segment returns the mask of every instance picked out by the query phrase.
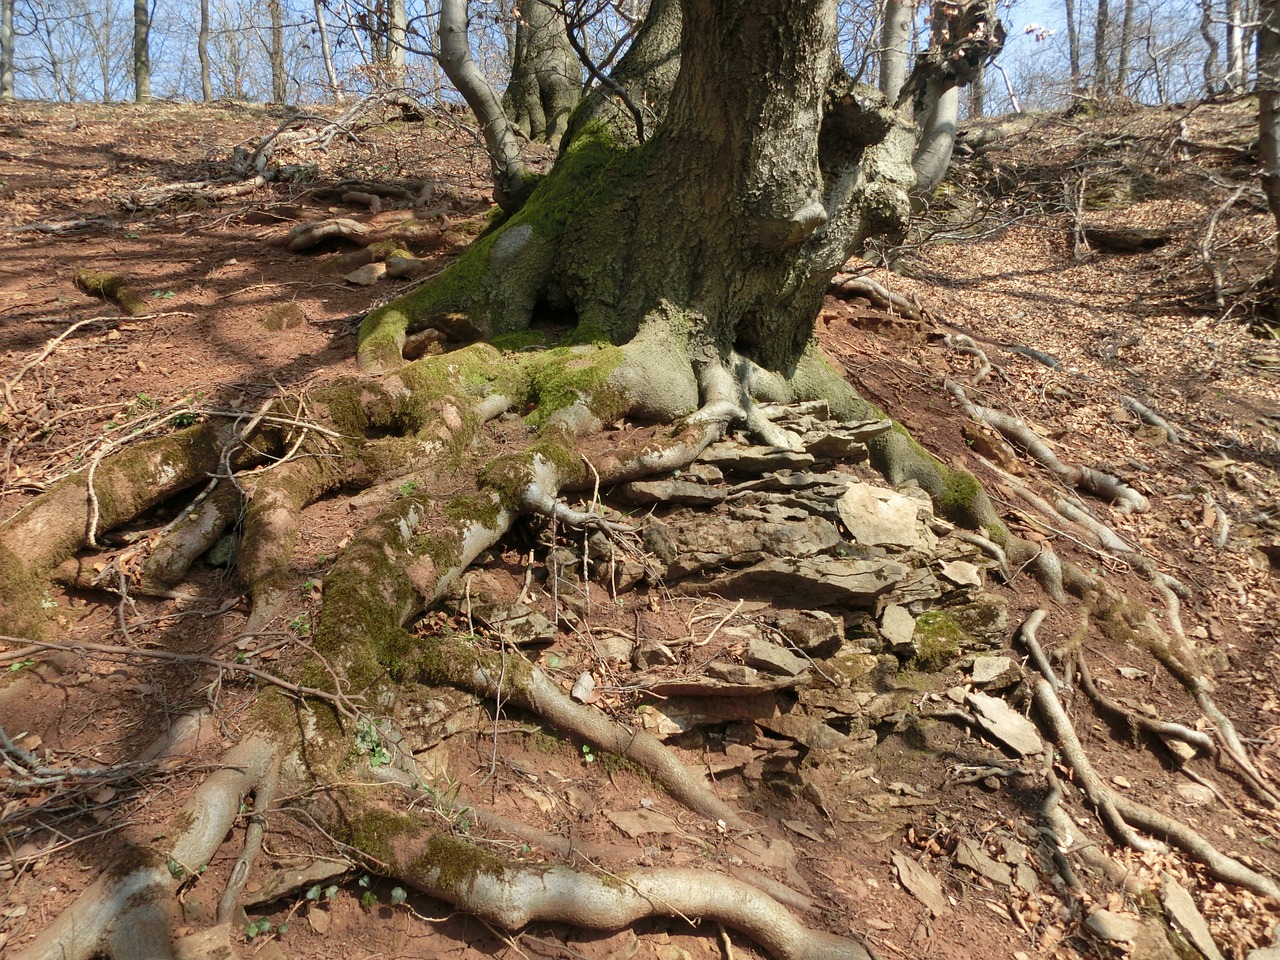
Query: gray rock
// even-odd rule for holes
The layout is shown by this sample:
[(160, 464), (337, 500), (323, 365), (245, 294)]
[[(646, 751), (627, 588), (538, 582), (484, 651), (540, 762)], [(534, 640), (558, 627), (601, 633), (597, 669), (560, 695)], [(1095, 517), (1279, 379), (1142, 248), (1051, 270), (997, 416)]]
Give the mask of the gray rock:
[(786, 676), (797, 676), (809, 668), (809, 662), (778, 645), (763, 639), (753, 639), (748, 644), (743, 656), (744, 661), (751, 666), (770, 673)]
[(978, 843), (968, 838), (963, 838), (958, 841), (955, 853), (956, 862), (993, 882), (1006, 886), (1012, 884), (1012, 874), (1009, 866), (998, 862), (988, 855)]
[(981, 693), (974, 692), (966, 695), (966, 702), (974, 712), (980, 726), (994, 738), (1023, 756), (1037, 754), (1043, 750), (1043, 744), (1033, 723), (1012, 709), (1004, 700)]
[(706, 672), (711, 678), (738, 684), (751, 684), (758, 678), (758, 671), (746, 665), (714, 661), (707, 665)]
[(1115, 913), (1101, 908), (1092, 914), (1084, 921), (1086, 927), (1098, 937), (1113, 942), (1129, 942), (1137, 938), (1143, 927), (1142, 921), (1138, 918)]
[(387, 265), (382, 262), (374, 262), (361, 267), (343, 277), (348, 283), (364, 286), (371, 286), (379, 282), (387, 272)]
[(769, 614), (769, 622), (793, 644), (811, 656), (818, 658), (831, 656), (839, 650), (845, 638), (845, 618), (821, 611), (777, 610)]
[(623, 637), (613, 634), (604, 634), (595, 640), (596, 649), (602, 658), (623, 663), (630, 663), (635, 646), (633, 642)]
[(756, 508), (743, 519), (729, 517), (720, 511), (687, 515), (665, 521), (650, 521), (641, 531), (647, 548), (667, 565), (666, 577), (670, 583), (710, 568), (761, 559), (765, 556), (792, 557), (808, 557), (828, 550), (842, 542), (839, 533), (832, 521), (770, 504), (767, 509)]
[(622, 484), (614, 488), (611, 495), (628, 504), (642, 506), (657, 503), (667, 503), (700, 506), (714, 505), (724, 500), (726, 494), (724, 488), (683, 480), (669, 479), (661, 480), (638, 481)]
[(1175, 789), (1180, 801), (1190, 806), (1208, 806), (1214, 804), (1216, 800), (1216, 796), (1210, 787), (1197, 783), (1184, 783), (1176, 785)]
[(818, 557), (793, 559), (770, 559), (741, 570), (731, 571), (696, 585), (688, 585), (684, 589), (699, 592), (713, 592), (732, 598), (748, 596), (757, 599), (769, 599), (775, 604), (801, 608), (820, 607), (873, 607), (880, 596), (888, 592), (907, 575), (909, 568), (899, 562), (888, 560), (865, 561)]
[(993, 595), (983, 594), (969, 604), (947, 605), (947, 612), (966, 634), (966, 639), (961, 641), (965, 649), (979, 649), (1002, 648), (1009, 635), (1009, 625), (1007, 607), (1003, 600)]
[(835, 750), (847, 745), (848, 738), (816, 718), (802, 714), (793, 713), (758, 719), (757, 724), (768, 731), (795, 741), (811, 749), (824, 750)]
[(792, 451), (777, 447), (755, 446), (746, 446), (728, 441), (721, 441), (710, 446), (703, 452), (701, 460), (729, 473), (757, 475), (784, 469), (802, 469), (814, 465), (817, 459), (809, 453)]
[(645, 670), (654, 667), (672, 665), (677, 662), (677, 657), (665, 644), (654, 640), (640, 642), (633, 652), (632, 661), (635, 668), (639, 670)]
[(867, 546), (932, 547), (925, 541), (932, 536), (917, 525), (917, 507), (915, 501), (891, 490), (860, 482), (850, 483), (838, 504), (839, 513), (851, 538), (857, 543)]
[(1161, 890), (1161, 900), (1166, 912), (1175, 925), (1208, 960), (1225, 960), (1210, 934), (1207, 924), (1190, 894), (1171, 876), (1166, 875)]
[(915, 628), (915, 619), (906, 608), (892, 602), (885, 609), (880, 620), (880, 630), (893, 653), (912, 655), (917, 652), (914, 640)]
[(513, 645), (520, 646), (553, 642), (559, 634), (551, 621), (534, 608), (522, 603), (517, 603), (507, 607), (483, 607), (475, 611), (476, 617)]
[(984, 687), (1004, 678), (1015, 666), (1012, 658), (1005, 656), (976, 656), (974, 660), (972, 670), (972, 680), (975, 685)]
[(952, 561), (947, 563), (942, 567), (941, 574), (944, 579), (959, 587), (981, 587), (983, 582), (981, 570), (973, 564), (966, 561)]

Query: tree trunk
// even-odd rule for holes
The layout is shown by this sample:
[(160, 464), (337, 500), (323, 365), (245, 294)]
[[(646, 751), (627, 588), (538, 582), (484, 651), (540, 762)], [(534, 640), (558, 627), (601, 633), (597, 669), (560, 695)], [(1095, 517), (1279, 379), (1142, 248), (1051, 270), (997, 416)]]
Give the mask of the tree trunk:
[(1246, 80), (1244, 48), (1243, 43), (1244, 30), (1240, 0), (1227, 0), (1226, 11), (1226, 27), (1227, 65), (1226, 86), (1231, 93), (1238, 94), (1244, 91)]
[(516, 6), (517, 16), (510, 82), (503, 98), (503, 104), (512, 123), (527, 138), (557, 147), (566, 131), (569, 117), (581, 96), (581, 67), (567, 35), (564, 16), (541, 0), (520, 0)]
[(1108, 35), (1110, 26), (1108, 0), (1098, 0), (1094, 41), (1094, 74), (1092, 88), (1093, 96), (1099, 98), (1105, 97), (1109, 89)]
[[(1261, 0), (1259, 13), (1260, 21), (1258, 35), (1259, 146), (1261, 182), (1272, 214), (1280, 228), (1280, 0)], [(1280, 255), (1272, 266), (1272, 297), (1280, 300)]]
[(272, 101), (281, 105), (287, 101), (287, 78), (285, 66), (283, 35), (283, 13), (281, 0), (267, 0), (267, 6), (270, 22), (269, 56), (272, 90)]
[(151, 98), (151, 79), (149, 45), (150, 19), (148, 0), (134, 0), (134, 21), (133, 58), (135, 89), (135, 101), (141, 103), (148, 102)]
[(1117, 68), (1114, 83), (1114, 92), (1115, 96), (1122, 98), (1127, 96), (1127, 77), (1129, 65), (1130, 53), (1133, 37), (1134, 0), (1125, 0), (1120, 37)]
[(339, 83), (336, 71), (324, 13), (323, 0), (314, 0), (314, 12), (317, 31), (319, 35), (323, 62), (331, 96), (336, 98), (339, 90)]
[(908, 55), (915, 6), (913, 0), (886, 0), (881, 44), (881, 60), (879, 86), (882, 93), (891, 101), (896, 101), (906, 79)]
[(14, 99), (14, 59), (15, 55), (14, 32), (14, 10), (15, 0), (0, 0), (0, 101)]
[(1081, 85), (1081, 66), (1080, 47), (1074, 0), (1064, 0), (1065, 18), (1066, 23), (1071, 81), (1071, 85), (1073, 92), (1079, 90)]
[(405, 82), (406, 72), (406, 38), (408, 21), (405, 0), (389, 0), (389, 5), (386, 42), (386, 57), (388, 72), (388, 86), (400, 86)]
[(970, 118), (977, 118), (985, 115), (985, 77), (986, 69), (984, 63), (978, 70), (970, 84), (969, 107), (968, 113)]
[[(663, 345), (650, 382), (662, 382), (654, 412), (670, 417), (698, 403), (702, 372), (717, 365), (736, 370), (737, 359), (791, 376), (801, 361), (830, 278), (868, 237), (899, 234), (909, 217), (916, 131), (896, 108), (870, 88), (854, 86), (835, 69), (836, 0), (686, 0), (654, 3), (639, 36), (612, 74), (616, 85), (638, 101), (646, 65), (667, 76), (679, 65), (668, 99), (652, 91), (643, 98), (661, 119), (643, 144), (613, 90), (598, 90), (577, 112), (556, 166), (514, 217), (474, 247), (446, 274), (403, 301), (369, 317), (362, 328), (361, 355), (367, 366), (395, 365), (404, 324), (421, 327), (444, 315), (465, 312), (485, 335), (525, 329), (541, 310), (576, 318), (583, 337), (623, 343), (655, 337)], [(977, 5), (947, 23), (948, 48), (921, 57), (901, 95), (909, 116), (927, 116), (934, 101), (970, 77), (980, 60), (998, 47), (998, 25)], [(452, 13), (444, 4), (442, 28)]]
[(212, 102), (213, 96), (209, 51), (210, 29), (209, 0), (200, 0), (200, 21), (197, 42), (197, 48), (200, 70), (202, 97), (205, 103)]
[(1218, 76), (1219, 41), (1213, 22), (1213, 0), (1200, 0), (1201, 16), (1200, 21), (1200, 33), (1206, 44), (1206, 51), (1203, 67), (1204, 96), (1212, 96), (1217, 92)]

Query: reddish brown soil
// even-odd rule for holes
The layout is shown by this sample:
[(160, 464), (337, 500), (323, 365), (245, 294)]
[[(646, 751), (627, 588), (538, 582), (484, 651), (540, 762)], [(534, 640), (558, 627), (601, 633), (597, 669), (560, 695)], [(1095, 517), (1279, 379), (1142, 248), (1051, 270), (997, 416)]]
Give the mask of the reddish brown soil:
[[(1116, 531), (1194, 589), (1181, 614), (1214, 670), (1217, 693), (1270, 774), (1280, 761), (1280, 662), (1277, 652), (1276, 523), (1280, 352), (1207, 303), (1199, 238), (1226, 194), (1204, 179), (1242, 176), (1240, 164), (1177, 143), (1236, 140), (1248, 114), (1232, 106), (1078, 122), (1049, 121), (1025, 136), (1009, 159), (1053, 182), (1048, 160), (1071, 170), (1084, 140), (1118, 124), (1161, 160), (1154, 192), (1123, 209), (1088, 214), (1101, 222), (1171, 226), (1174, 241), (1150, 254), (1073, 256), (1071, 216), (1042, 207), (1005, 229), (958, 244), (923, 246), (902, 264), (916, 279), (875, 275), (926, 308), (930, 321), (912, 324), (858, 304), (829, 300), (818, 334), (861, 391), (899, 419), (937, 456), (984, 479), (1014, 529), (1109, 577), (1136, 601), (1160, 611), (1163, 601), (1146, 580), (1049, 527), (974, 452), (998, 449), (941, 388), (946, 377), (965, 380), (970, 363), (940, 338), (965, 329), (1005, 374), (969, 391), (977, 400), (1024, 417), (1067, 459), (1112, 470), (1153, 500), (1151, 513), (1127, 516), (1094, 503)], [(446, 238), (462, 240), (467, 219), (488, 210), (480, 160), (473, 142), (447, 125), (388, 123), (326, 154), (293, 158), (316, 166), (313, 178), (221, 204), (180, 203), (128, 213), (127, 198), (169, 183), (226, 175), (230, 146), (273, 129), (278, 119), (251, 109), (11, 106), (0, 107), (0, 353), (13, 404), (0, 421), (0, 520), (13, 514), (49, 483), (175, 404), (253, 410), (265, 398), (354, 372), (354, 327), (360, 315), (395, 287), (358, 288), (342, 281), (332, 249), (303, 257), (275, 244), (293, 223), (339, 214), (380, 226), (397, 217), (316, 199), (313, 190), (346, 175), (438, 189)], [(1044, 874), (1036, 895), (1012, 895), (951, 861), (960, 838), (1034, 837), (1044, 783), (1031, 775), (996, 785), (954, 783), (956, 768), (1008, 760), (999, 749), (948, 724), (887, 727), (865, 770), (819, 768), (783, 787), (727, 775), (718, 787), (762, 814), (768, 839), (795, 847), (794, 866), (745, 862), (810, 892), (820, 906), (810, 923), (868, 938), (884, 956), (1017, 957), (1109, 954), (1079, 923), (1091, 904), (1134, 913), (1145, 906), (1095, 879), (1088, 900), (1067, 905)], [(7, 793), (0, 818), (4, 838), (0, 952), (22, 946), (132, 844), (153, 839), (230, 742), (255, 691), (242, 674), (82, 652), (30, 667), (24, 657), (3, 662), (22, 697), (0, 690), (0, 725), (49, 763), (101, 766), (136, 758), (180, 712), (208, 703), (219, 721), (177, 761), (112, 787), (68, 783)], [(741, 867), (743, 850), (684, 813), (642, 776), (533, 730), (529, 718), (471, 707), (429, 761), (438, 789), (577, 839), (635, 845), (638, 863)], [(611, 935), (544, 925), (510, 936), (420, 897), (391, 907), (391, 883), (373, 882), (377, 905), (364, 909), (357, 876), (321, 906), (293, 895), (266, 908), (276, 934), (232, 940), (241, 956), (350, 957), (718, 957), (730, 954), (717, 931), (660, 921)], [(59, 639), (223, 656), (245, 615), (235, 583), (207, 567), (173, 599), (50, 590), (47, 600)], [(1229, 802), (1187, 809), (1173, 790), (1187, 781), (1171, 763), (1077, 700), (1074, 721), (1100, 773), (1273, 875), (1280, 869), (1280, 822), (1254, 804), (1228, 769), (1195, 762)], [(335, 498), (309, 507), (294, 570), (298, 598), (277, 633), (235, 642), (235, 655), (281, 673), (301, 655), (326, 568), (374, 506)], [(566, 631), (540, 662), (568, 684), (584, 665), (605, 668), (595, 640), (612, 628), (673, 640), (706, 630), (733, 607), (654, 593), (641, 598), (595, 597), (584, 630)], [(1183, 856), (1116, 855), (1144, 880), (1167, 870), (1191, 884), (1220, 944), (1233, 959), (1270, 942), (1277, 907), (1213, 882)], [(1115, 645), (1094, 629), (1082, 643), (1098, 677), (1169, 719), (1196, 722), (1190, 698), (1144, 652)], [(1260, 270), (1271, 225), (1250, 195), (1216, 226), (1230, 286)], [(184, 896), (183, 934), (206, 927), (237, 850), (237, 832)], [(154, 311), (131, 319), (76, 289), (75, 273), (87, 269), (123, 273)], [(898, 884), (890, 856), (905, 849), (941, 879), (955, 909), (936, 919)], [(274, 864), (333, 856), (333, 844), (284, 816), (269, 831), (267, 852)], [(604, 815), (642, 802), (678, 821), (681, 831), (628, 841)], [(514, 596), (525, 586), (526, 554), (512, 546), (481, 571), (489, 590)], [(1119, 403), (1137, 395), (1186, 434), (1176, 446), (1138, 425)], [(1028, 574), (1003, 589), (1013, 623), (1048, 601)], [(1057, 648), (1078, 628), (1079, 609), (1052, 605), (1040, 639)], [(280, 304), (296, 304), (303, 323), (272, 331), (263, 322)], [(998, 345), (1020, 343), (1062, 359), (1055, 371)], [(475, 460), (520, 440), (509, 425), (494, 430)], [(1226, 548), (1212, 544), (1215, 504), (1233, 521)], [(605, 688), (601, 704), (630, 719), (630, 693)], [(1016, 457), (1004, 466), (1046, 491), (1044, 473)], [(1069, 807), (1093, 838), (1104, 837), (1090, 810), (1076, 800)], [(732, 644), (725, 637), (682, 664), (689, 672)], [(518, 844), (494, 838), (504, 856), (537, 856)], [(960, 681), (955, 669), (929, 682), (938, 690)], [(839, 797), (838, 816), (824, 818), (822, 797)], [(759, 955), (735, 935), (732, 956)], [(87, 320), (43, 358), (51, 339)], [(1139, 680), (1124, 680), (1119, 667), (1141, 668)]]

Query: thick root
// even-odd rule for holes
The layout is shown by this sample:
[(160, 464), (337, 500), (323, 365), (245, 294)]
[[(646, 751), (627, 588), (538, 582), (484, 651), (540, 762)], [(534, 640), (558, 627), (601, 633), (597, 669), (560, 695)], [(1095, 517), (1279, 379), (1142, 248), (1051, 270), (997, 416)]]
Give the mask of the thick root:
[(242, 799), (253, 790), (276, 761), (278, 748), (262, 737), (252, 737), (232, 749), (224, 759), (225, 766), (206, 779), (176, 819), (190, 824), (168, 847), (136, 851), (137, 866), (129, 867), (126, 862), (102, 876), (13, 960), (85, 960), (105, 952), (116, 960), (132, 960), (139, 957), (157, 960), (174, 956), (168, 940), (168, 907), (181, 880), (207, 865), (239, 814)]

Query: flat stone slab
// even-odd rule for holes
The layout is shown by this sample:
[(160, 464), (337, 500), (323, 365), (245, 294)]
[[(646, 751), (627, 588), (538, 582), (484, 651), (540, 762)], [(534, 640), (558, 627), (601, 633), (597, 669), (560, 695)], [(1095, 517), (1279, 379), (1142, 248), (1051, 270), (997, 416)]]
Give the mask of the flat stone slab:
[(808, 661), (792, 653), (778, 644), (761, 639), (754, 639), (749, 642), (743, 656), (745, 664), (771, 674), (787, 676), (797, 676), (810, 667)]
[(905, 607), (890, 603), (885, 609), (881, 617), (880, 630), (886, 642), (896, 651), (913, 650), (916, 621)]
[(1190, 893), (1171, 877), (1166, 875), (1161, 891), (1161, 900), (1166, 912), (1175, 925), (1208, 960), (1225, 960), (1210, 934), (1207, 924)]
[(709, 446), (701, 456), (701, 460), (729, 473), (758, 475), (782, 469), (803, 469), (813, 466), (817, 461), (813, 455), (777, 447), (761, 446), (744, 446), (736, 443), (720, 442)]
[(697, 584), (682, 585), (683, 590), (697, 592), (715, 592), (727, 598), (769, 599), (776, 604), (799, 608), (835, 606), (854, 607), (872, 607), (880, 596), (889, 591), (906, 576), (910, 568), (893, 560), (853, 560), (817, 557), (807, 558), (770, 559)]
[(642, 506), (657, 503), (667, 503), (698, 506), (714, 505), (723, 501), (726, 495), (724, 488), (683, 480), (659, 480), (637, 481), (619, 485), (612, 490), (612, 495), (629, 504)]
[(972, 670), (972, 680), (975, 685), (985, 686), (1001, 678), (1014, 667), (1012, 658), (1005, 656), (975, 656)]
[(1033, 723), (1014, 710), (1002, 699), (973, 691), (966, 696), (966, 702), (974, 712), (980, 726), (991, 736), (1022, 756), (1038, 754), (1043, 750), (1043, 744)]
[(918, 508), (914, 500), (890, 490), (866, 483), (856, 482), (850, 484), (838, 502), (839, 513), (852, 541), (865, 546), (889, 546), (910, 547), (923, 546), (923, 532), (917, 525)]
[(1114, 942), (1129, 942), (1135, 940), (1142, 931), (1143, 925), (1141, 919), (1116, 913), (1103, 909), (1091, 914), (1084, 922), (1086, 927), (1096, 935), (1103, 939)]

